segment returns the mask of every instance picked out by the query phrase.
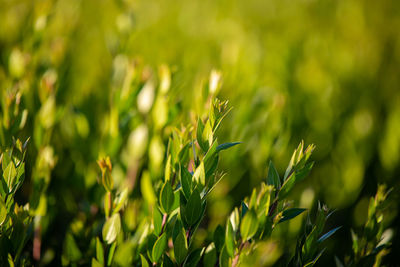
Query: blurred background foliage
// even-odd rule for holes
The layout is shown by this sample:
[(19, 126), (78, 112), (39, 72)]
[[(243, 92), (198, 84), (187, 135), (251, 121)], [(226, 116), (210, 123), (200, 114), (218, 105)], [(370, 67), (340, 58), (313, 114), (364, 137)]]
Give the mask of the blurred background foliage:
[[(279, 173), (283, 173), (292, 151), (303, 138), (306, 144), (314, 143), (317, 148), (313, 156), (316, 163), (310, 177), (296, 189), (293, 198), (304, 207), (310, 207), (317, 198), (338, 211), (330, 223), (356, 229), (366, 222), (369, 197), (375, 194), (379, 182), (398, 189), (400, 168), (400, 34), (400, 2), (393, 0), (362, 0), (232, 1), (225, 0), (181, 1), (126, 0), (112, 1), (0, 0), (0, 77), (2, 124), (0, 136), (2, 148), (7, 145), (13, 135), (25, 140), (29, 135), (32, 141), (28, 150), (26, 180), (19, 197), (21, 203), (29, 202), (36, 215), (42, 215), (34, 224), (41, 229), (42, 253), (50, 262), (61, 253), (60, 246), (66, 232), (75, 234), (76, 238), (85, 239), (84, 226), (97, 211), (96, 206), (103, 193), (97, 182), (99, 173), (96, 161), (100, 156), (109, 155), (113, 163), (113, 176), (118, 187), (129, 187), (132, 198), (139, 199), (141, 190), (139, 180), (152, 179), (154, 184), (163, 175), (164, 157), (172, 127), (197, 121), (194, 114), (206, 114), (208, 102), (213, 94), (228, 100), (233, 108), (218, 134), (221, 141), (242, 141), (241, 146), (223, 154), (220, 169), (227, 171), (227, 175), (212, 194), (213, 204), (208, 207), (208, 227), (213, 230), (267, 174), (267, 163), (273, 158)], [(339, 231), (329, 249), (342, 257), (351, 246), (350, 231)], [(392, 193), (392, 207), (388, 213), (388, 226), (399, 225), (398, 206), (399, 192), (395, 189)], [(293, 221), (281, 235), (292, 236), (299, 230), (300, 221)], [(133, 227), (141, 220), (133, 215), (129, 225)], [(132, 202), (130, 211), (134, 213), (136, 202)]]

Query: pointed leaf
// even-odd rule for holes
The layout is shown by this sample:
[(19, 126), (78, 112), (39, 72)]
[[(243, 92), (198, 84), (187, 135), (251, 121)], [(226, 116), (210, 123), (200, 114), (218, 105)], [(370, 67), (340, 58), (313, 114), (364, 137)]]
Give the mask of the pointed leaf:
[(228, 142), (230, 143), (225, 143), (218, 145), (218, 146), (216, 150), (217, 152), (228, 149), (229, 148), (237, 145), (243, 143), (241, 142)]
[(197, 222), (201, 215), (202, 206), (201, 201), (200, 195), (198, 191), (194, 190), (191, 195), (187, 203), (185, 210), (185, 217), (189, 225), (193, 225)]
[(305, 211), (307, 209), (299, 208), (290, 208), (292, 209), (288, 209), (284, 211), (283, 210), (282, 217), (279, 222), (280, 223), (291, 219), (294, 218)]
[(247, 240), (253, 237), (256, 232), (257, 232), (258, 228), (258, 222), (257, 217), (254, 211), (252, 209), (248, 211), (244, 217), (241, 223), (240, 232), (243, 239), (243, 240)]
[(275, 168), (274, 164), (270, 160), (269, 166), (267, 179), (267, 183), (268, 185), (272, 185), (277, 189), (275, 190), (279, 190), (281, 186), (281, 183), (278, 172), (277, 171)]
[(116, 238), (120, 231), (121, 227), (121, 222), (119, 213), (115, 213), (117, 214), (113, 214), (110, 218), (109, 217), (103, 227), (102, 233), (103, 237), (103, 240), (106, 241), (107, 244), (110, 244), (114, 242)]
[(167, 181), (163, 186), (160, 193), (160, 205), (163, 212), (168, 214), (169, 213), (173, 210), (172, 209), (174, 202), (174, 194), (171, 185), (169, 181)]
[(157, 240), (154, 245), (152, 251), (152, 260), (157, 263), (164, 252), (167, 247), (167, 237), (165, 231)]

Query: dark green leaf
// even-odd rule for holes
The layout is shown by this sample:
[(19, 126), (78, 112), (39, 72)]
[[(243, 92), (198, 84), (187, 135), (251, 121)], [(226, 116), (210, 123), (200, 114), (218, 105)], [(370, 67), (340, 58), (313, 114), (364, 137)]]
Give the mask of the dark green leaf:
[(167, 237), (165, 231), (157, 240), (154, 245), (153, 247), (152, 254), (152, 258), (153, 262), (158, 262), (160, 258), (164, 252), (167, 247)]
[(173, 210), (172, 209), (174, 202), (174, 193), (172, 189), (171, 185), (169, 181), (167, 181), (163, 186), (160, 193), (160, 205), (163, 212), (168, 214), (169, 213)]
[(186, 238), (185, 231), (183, 228), (181, 228), (178, 233), (173, 244), (174, 244), (174, 248), (175, 258), (178, 264), (180, 264), (185, 260), (188, 250), (188, 246)]
[(187, 203), (185, 210), (185, 217), (189, 225), (194, 225), (199, 219), (201, 215), (201, 211), (202, 207), (200, 195), (198, 191), (194, 190), (191, 195)]
[(190, 253), (185, 262), (183, 266), (186, 267), (193, 267), (198, 266), (198, 264), (200, 260), (203, 253), (204, 249), (198, 248)]
[(140, 253), (141, 263), (142, 267), (150, 267), (150, 266), (146, 258), (141, 254)]
[(220, 225), (218, 225), (215, 230), (213, 236), (214, 241), (215, 245), (216, 248), (218, 252), (221, 251), (221, 250), (224, 245), (225, 239), (225, 235), (223, 227)]
[(269, 166), (267, 179), (267, 183), (268, 185), (272, 185), (277, 189), (275, 190), (279, 190), (281, 186), (281, 183), (278, 172), (277, 171), (275, 168), (275, 167), (271, 160), (269, 163)]
[(181, 166), (181, 184), (183, 192), (186, 198), (189, 199), (189, 198), (191, 194), (192, 179), (192, 175), (190, 173), (185, 167)]
[(216, 150), (217, 152), (228, 149), (229, 148), (235, 146), (239, 144), (241, 144), (241, 142), (229, 142), (231, 143), (226, 143), (218, 145), (217, 149)]
[(338, 227), (337, 227), (329, 231), (323, 235), (318, 239), (318, 242), (322, 242), (331, 236), (338, 230), (342, 227), (340, 226)]
[(217, 252), (214, 243), (211, 243), (207, 248), (204, 255), (203, 262), (204, 267), (214, 267), (217, 261)]
[(283, 210), (282, 217), (279, 222), (280, 223), (291, 219), (294, 218), (305, 211), (307, 209), (299, 208), (290, 208), (292, 209), (288, 209), (284, 211)]

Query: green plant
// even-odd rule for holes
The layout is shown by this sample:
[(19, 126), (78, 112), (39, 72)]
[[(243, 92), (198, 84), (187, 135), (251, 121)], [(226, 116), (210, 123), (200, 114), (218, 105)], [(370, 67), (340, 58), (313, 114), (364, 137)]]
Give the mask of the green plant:
[(355, 231), (351, 230), (352, 242), (352, 254), (345, 257), (343, 264), (337, 257), (335, 258), (337, 266), (380, 266), (384, 256), (388, 254), (390, 250), (392, 234), (390, 229), (386, 229), (385, 220), (385, 211), (389, 205), (388, 196), (392, 190), (387, 190), (385, 185), (379, 185), (375, 197), (371, 197), (369, 203), (367, 220), (363, 228), (361, 230), (359, 235)]
[(22, 266), (29, 263), (29, 258), (25, 255), (24, 247), (32, 235), (32, 217), (29, 211), (29, 205), (23, 206), (18, 205), (14, 199), (16, 192), (21, 186), (24, 180), (25, 174), (25, 158), (28, 140), (24, 144), (18, 139), (13, 141), (12, 147), (7, 148), (1, 151), (0, 161), (2, 168), (2, 178), (0, 182), (0, 263), (4, 264), (7, 262), (11, 267), (15, 264)]
[[(201, 263), (205, 266), (213, 266), (219, 262), (219, 266), (233, 266), (249, 264), (249, 259), (270, 240), (274, 228), (279, 224), (292, 219), (304, 212), (306, 209), (292, 208), (287, 198), (294, 186), (306, 177), (314, 163), (308, 161), (315, 146), (311, 145), (305, 149), (302, 142), (295, 151), (282, 180), (271, 161), (266, 182), (262, 184), (260, 190), (254, 189), (251, 197), (243, 202), (240, 208), (236, 208), (227, 220), (225, 229), (220, 226), (215, 230), (212, 241), (207, 244), (198, 244), (194, 242), (197, 229), (203, 224), (209, 195), (223, 177), (222, 173), (217, 170), (220, 152), (240, 144), (239, 142), (218, 144), (216, 133), (223, 119), (229, 111), (227, 103), (216, 100), (210, 105), (209, 115), (204, 119), (198, 118), (196, 127), (187, 126), (180, 130), (175, 129), (169, 141), (163, 178), (155, 183), (154, 188), (147, 172), (142, 175), (141, 188), (144, 201), (140, 206), (143, 213), (149, 215), (134, 214), (142, 218), (138, 227), (130, 231), (124, 223), (124, 205), (127, 201), (128, 193), (127, 188), (116, 195), (113, 185), (111, 158), (106, 157), (98, 161), (101, 171), (101, 183), (105, 189), (104, 208), (105, 221), (102, 227), (102, 238), (94, 237), (95, 251), (96, 256), (92, 258), (92, 266), (111, 266), (114, 262), (124, 266), (123, 258), (130, 258), (125, 264), (141, 262), (142, 266), (195, 266)], [(315, 224), (307, 222), (305, 235), (300, 237), (295, 255), (289, 264), (309, 266), (314, 264), (322, 253), (319, 249), (319, 244), (335, 232), (336, 228), (321, 236), (327, 216), (326, 208), (319, 208)], [(261, 265), (270, 264), (279, 259), (279, 257), (264, 259), (257, 259)]]

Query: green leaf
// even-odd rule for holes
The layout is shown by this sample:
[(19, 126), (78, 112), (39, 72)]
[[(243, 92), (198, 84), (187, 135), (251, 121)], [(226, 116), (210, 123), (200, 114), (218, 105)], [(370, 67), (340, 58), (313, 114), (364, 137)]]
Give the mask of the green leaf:
[(117, 214), (113, 214), (110, 218), (109, 217), (103, 227), (102, 232), (103, 240), (106, 241), (107, 244), (110, 244), (114, 242), (119, 233), (121, 229), (121, 222), (119, 213), (115, 213)]
[(209, 149), (207, 140), (205, 140), (203, 139), (204, 125), (201, 119), (199, 117), (197, 125), (197, 130), (196, 135), (197, 141), (201, 149), (205, 152)]
[(220, 225), (218, 225), (215, 230), (213, 235), (213, 239), (215, 244), (215, 246), (218, 252), (221, 251), (222, 247), (224, 246), (225, 240), (225, 235), (223, 227)]
[(242, 209), (241, 212), (241, 218), (243, 218), (247, 212), (248, 211), (248, 207), (245, 202), (242, 201), (241, 204)]
[(169, 258), (167, 254), (165, 254), (163, 258), (163, 261), (161, 267), (173, 267), (175, 266), (171, 259)]
[(305, 211), (307, 209), (299, 208), (290, 208), (292, 209), (288, 209), (284, 211), (283, 210), (282, 217), (279, 222), (280, 223), (291, 219), (294, 218)]
[(153, 210), (153, 220), (154, 232), (157, 236), (158, 235), (161, 233), (162, 227), (162, 215), (159, 211), (156, 205), (155, 207), (154, 205)]
[(72, 235), (73, 234), (67, 233), (65, 239), (64, 243), (64, 247), (63, 251), (66, 258), (70, 261), (75, 262), (81, 259), (82, 258), (82, 254), (77, 245)]
[(167, 247), (167, 237), (165, 231), (157, 240), (154, 245), (152, 251), (152, 260), (157, 263), (164, 252)]
[(217, 149), (215, 150), (218, 152), (223, 151), (221, 150), (225, 150), (229, 148), (237, 145), (243, 143), (241, 142), (228, 142), (230, 143), (225, 143), (218, 145)]
[(225, 235), (225, 247), (228, 254), (232, 257), (234, 254), (235, 246), (235, 242), (234, 237), (235, 233), (234, 233), (232, 225), (229, 219), (227, 221)]
[(126, 188), (118, 194), (114, 201), (115, 208), (113, 209), (113, 213), (116, 213), (120, 211), (125, 204), (127, 200), (128, 196), (128, 188)]
[(198, 266), (198, 264), (200, 260), (204, 250), (204, 248), (198, 248), (190, 253), (185, 262), (183, 266), (186, 267), (191, 267)]
[(331, 236), (338, 230), (342, 227), (340, 226), (338, 227), (337, 227), (329, 231), (323, 235), (318, 239), (318, 242), (322, 242), (327, 239)]
[(190, 195), (191, 195), (192, 177), (191, 173), (185, 168), (186, 167), (181, 166), (181, 184), (183, 192), (186, 198), (189, 199)]
[(185, 210), (185, 215), (184, 213), (187, 222), (190, 226), (194, 225), (199, 219), (201, 215), (201, 212), (202, 208), (200, 195), (196, 188), (192, 193), (187, 203)]
[(170, 180), (172, 167), (171, 166), (171, 159), (172, 161), (171, 155), (169, 155), (167, 161), (165, 168), (165, 180), (166, 182)]
[(156, 201), (157, 200), (156, 196), (154, 192), (153, 186), (151, 182), (150, 173), (149, 175), (148, 171), (144, 171), (146, 172), (143, 172), (141, 180), (141, 192), (144, 198), (148, 203), (148, 204), (153, 205)]
[(217, 261), (217, 253), (214, 242), (213, 244), (212, 242), (207, 248), (204, 255), (203, 262), (204, 267), (214, 267)]
[(4, 223), (7, 217), (7, 209), (5, 203), (4, 203), (2, 198), (0, 196), (0, 226)]
[(197, 183), (199, 183), (204, 186), (205, 185), (206, 185), (205, 177), (205, 173), (204, 164), (202, 161), (199, 166), (196, 169), (194, 173), (193, 178)]
[(141, 266), (144, 267), (150, 267), (150, 266), (146, 258), (141, 254), (140, 253), (141, 262)]
[(231, 265), (231, 260), (229, 255), (227, 251), (225, 245), (222, 249), (222, 250), (219, 257), (219, 266), (222, 267), (230, 267)]
[(104, 263), (104, 251), (103, 246), (99, 238), (97, 236), (96, 239), (96, 257), (98, 262), (103, 265)]
[(160, 205), (163, 212), (168, 214), (169, 213), (173, 210), (172, 209), (174, 202), (174, 193), (170, 183), (167, 180), (163, 186), (160, 193)]
[(112, 244), (109, 251), (108, 255), (107, 266), (111, 266), (113, 259), (117, 243), (116, 242)]
[(91, 266), (94, 267), (104, 267), (104, 265), (105, 264), (101, 263), (94, 258), (92, 258)]
[(185, 231), (183, 228), (181, 228), (178, 233), (173, 243), (174, 244), (174, 248), (175, 258), (178, 264), (181, 264), (185, 259), (187, 255), (188, 251), (188, 246), (186, 238)]
[(243, 240), (247, 240), (254, 236), (258, 229), (258, 224), (257, 217), (254, 211), (255, 210), (250, 209), (246, 214), (243, 219), (241, 223), (240, 232), (243, 239)]
[(9, 192), (11, 192), (13, 188), (15, 183), (16, 177), (17, 174), (16, 169), (13, 162), (11, 161), (6, 168), (3, 173), (4, 180), (5, 180), (8, 187)]
[(281, 182), (279, 176), (279, 175), (272, 161), (270, 161), (269, 164), (269, 166), (267, 179), (267, 183), (268, 185), (272, 185), (277, 189), (275, 190), (279, 190), (281, 186)]

